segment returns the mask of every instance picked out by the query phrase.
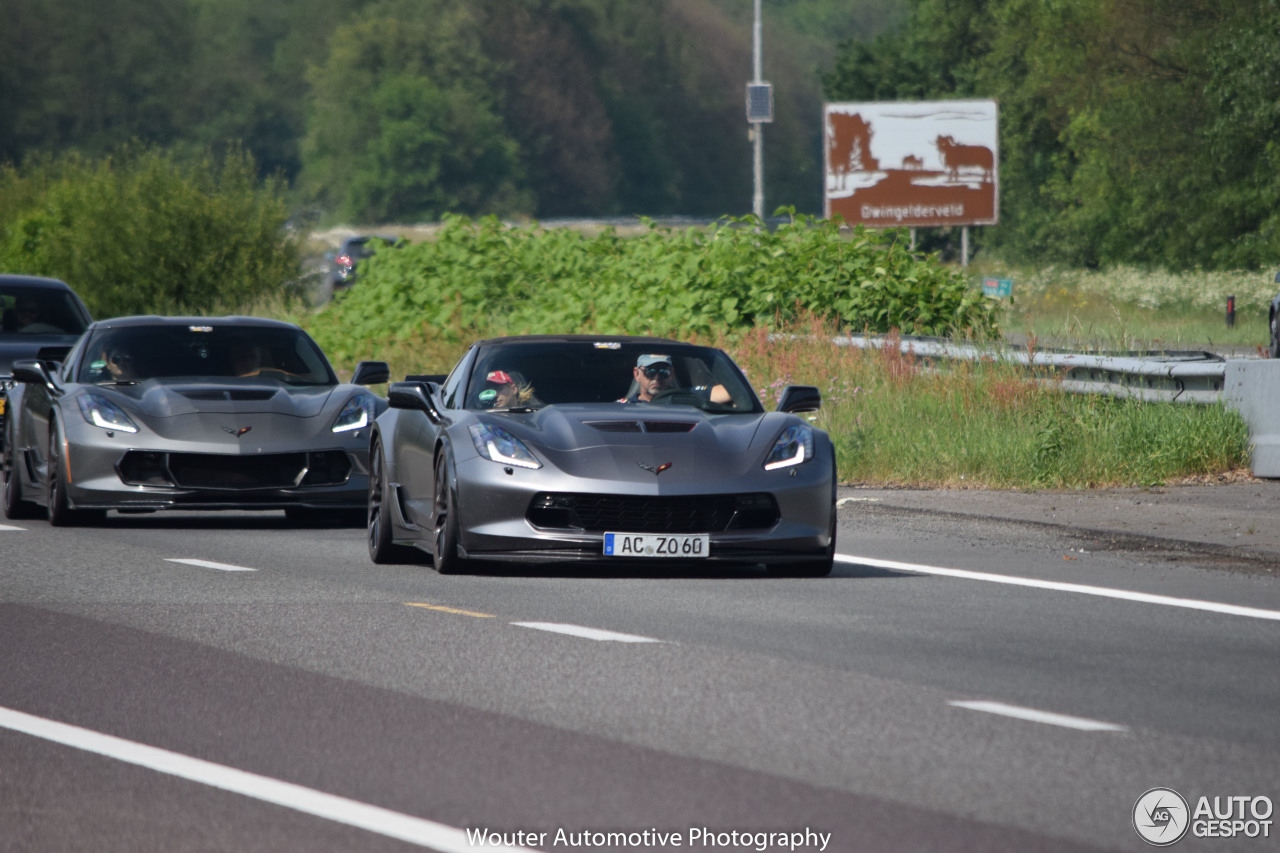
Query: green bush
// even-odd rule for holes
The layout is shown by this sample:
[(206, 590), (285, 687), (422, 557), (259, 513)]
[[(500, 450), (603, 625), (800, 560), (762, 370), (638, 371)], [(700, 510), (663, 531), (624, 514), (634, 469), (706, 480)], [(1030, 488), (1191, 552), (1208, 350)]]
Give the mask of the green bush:
[(372, 342), (393, 343), (484, 334), (580, 332), (706, 336), (718, 329), (784, 323), (806, 314), (820, 315), (843, 327), (881, 332), (895, 328), (918, 334), (993, 333), (996, 321), (994, 303), (984, 299), (960, 272), (910, 252), (896, 232), (842, 231), (840, 224), (801, 216), (771, 232), (751, 216), (681, 231), (653, 226), (637, 237), (622, 237), (610, 228), (594, 238), (569, 229), (511, 227), (491, 218), (475, 222), (459, 217), (448, 218), (436, 239), (376, 255), (361, 272), (359, 286), (345, 293), (307, 324), (324, 346), (339, 351), (362, 349)]
[(283, 235), (287, 213), (281, 185), (273, 181), (260, 184), (252, 158), (234, 149), (217, 165), (208, 153), (186, 160), (171, 152), (125, 148), (109, 159), (92, 162), (73, 156), (0, 169), (0, 198), (19, 200), (0, 207), (0, 270), (62, 278), (78, 292), (96, 318), (139, 313), (205, 313), (235, 309), (264, 296), (295, 288), (300, 256), (297, 241)]

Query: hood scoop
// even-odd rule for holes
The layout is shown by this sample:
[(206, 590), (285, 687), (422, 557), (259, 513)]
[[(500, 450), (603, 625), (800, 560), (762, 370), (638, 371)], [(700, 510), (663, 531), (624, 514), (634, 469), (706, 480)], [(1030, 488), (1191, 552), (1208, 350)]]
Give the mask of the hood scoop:
[(187, 390), (178, 392), (184, 397), (194, 401), (249, 402), (258, 402), (268, 400), (275, 396), (277, 391), (273, 389), (208, 389), (206, 390)]
[(603, 432), (620, 433), (688, 433), (696, 426), (696, 422), (688, 421), (670, 421), (648, 420), (635, 421), (623, 420), (602, 420), (600, 421), (583, 421), (583, 423)]

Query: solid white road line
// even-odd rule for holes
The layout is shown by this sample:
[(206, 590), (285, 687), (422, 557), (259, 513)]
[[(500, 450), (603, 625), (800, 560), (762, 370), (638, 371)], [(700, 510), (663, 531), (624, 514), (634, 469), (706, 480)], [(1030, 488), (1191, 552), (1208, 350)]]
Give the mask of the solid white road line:
[(228, 564), (197, 559), (179, 558), (166, 558), (166, 561), (231, 572), (252, 572), (257, 571), (256, 569)]
[(12, 730), (270, 803), (445, 853), (472, 853), (476, 851), (524, 851), (528, 848), (472, 846), (464, 830), (289, 783), (78, 727), (0, 707), (0, 727)]
[(1028, 708), (992, 701), (948, 701), (948, 705), (1040, 723), (1086, 731), (1104, 731), (1123, 732), (1128, 730), (1126, 726)]
[(945, 568), (838, 554), (835, 559), (840, 562), (931, 575), (1098, 596), (1143, 603), (1185, 608), (1245, 617), (1280, 621), (1280, 611), (1189, 599), (1101, 587)]
[(581, 637), (599, 641), (611, 641), (631, 643), (661, 643), (665, 641), (642, 636), (608, 631), (569, 624), (542, 622), (514, 622), (513, 625)]
[(10, 525), (0, 524), (0, 531), (22, 531), (26, 529), (24, 528)]

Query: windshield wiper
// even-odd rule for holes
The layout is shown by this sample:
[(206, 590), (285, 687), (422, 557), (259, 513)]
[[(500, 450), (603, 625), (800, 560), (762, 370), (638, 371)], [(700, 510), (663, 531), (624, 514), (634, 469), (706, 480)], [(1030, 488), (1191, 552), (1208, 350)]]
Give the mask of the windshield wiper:
[(490, 409), (487, 411), (494, 413), (530, 413), (537, 410), (540, 407), (524, 406), (512, 406), (510, 407), (502, 407)]

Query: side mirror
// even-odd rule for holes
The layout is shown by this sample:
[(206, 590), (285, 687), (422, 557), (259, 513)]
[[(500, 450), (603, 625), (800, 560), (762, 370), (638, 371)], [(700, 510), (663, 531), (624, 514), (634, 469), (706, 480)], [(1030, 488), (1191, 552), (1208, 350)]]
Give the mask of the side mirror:
[(816, 386), (795, 385), (785, 387), (777, 407), (777, 411), (792, 413), (804, 413), (818, 411), (821, 407), (821, 392)]
[(355, 384), (367, 386), (389, 382), (390, 374), (388, 363), (381, 361), (362, 361), (357, 364), (351, 382)]
[(53, 390), (57, 390), (57, 385), (45, 364), (38, 360), (19, 360), (13, 364), (12, 373), (14, 380), (22, 383), (43, 385)]
[(428, 386), (419, 382), (396, 382), (389, 385), (388, 403), (391, 408), (414, 410), (422, 412), (434, 423), (440, 423), (443, 419), (436, 403), (432, 392)]

